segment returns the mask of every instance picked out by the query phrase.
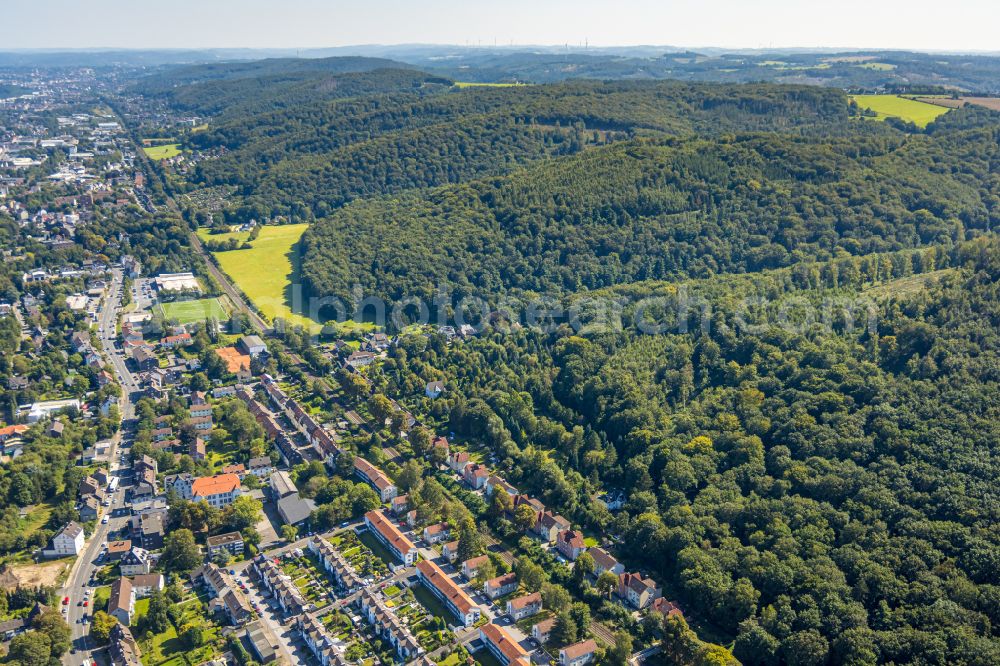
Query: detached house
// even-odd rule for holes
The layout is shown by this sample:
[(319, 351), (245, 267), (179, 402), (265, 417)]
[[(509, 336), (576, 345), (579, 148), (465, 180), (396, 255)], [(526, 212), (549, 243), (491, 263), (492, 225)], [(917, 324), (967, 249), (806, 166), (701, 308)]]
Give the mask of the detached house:
[(543, 541), (547, 543), (555, 543), (560, 533), (569, 530), (571, 526), (568, 520), (561, 516), (544, 509), (538, 513), (535, 528), (535, 534)]
[(125, 626), (130, 625), (135, 606), (135, 595), (131, 581), (127, 577), (122, 577), (112, 582), (108, 607), (108, 614), (114, 617)]
[(538, 591), (509, 600), (506, 605), (506, 612), (515, 622), (527, 617), (533, 616), (540, 612), (543, 608), (541, 595)]
[(559, 651), (559, 666), (583, 666), (594, 660), (597, 647), (596, 642), (592, 639), (588, 639), (565, 647)]
[(462, 472), (466, 465), (470, 464), (470, 456), (467, 452), (461, 451), (457, 451), (449, 454), (448, 459), (448, 465), (451, 470), (458, 473)]
[(492, 600), (512, 593), (516, 591), (518, 587), (518, 580), (515, 573), (509, 571), (509, 573), (498, 576), (486, 582), (484, 586), (484, 593)]
[(120, 570), (123, 576), (136, 576), (150, 573), (153, 567), (153, 560), (149, 552), (143, 548), (137, 547), (133, 547), (126, 553), (121, 558), (119, 565)]
[(446, 523), (440, 523), (428, 526), (423, 531), (423, 537), (424, 541), (431, 545), (439, 543), (450, 536), (450, 529)]
[(582, 532), (573, 530), (567, 530), (559, 533), (556, 543), (556, 547), (562, 555), (571, 561), (575, 561), (581, 554), (587, 550)]
[(472, 489), (477, 490), (481, 489), (485, 486), (486, 482), (489, 477), (489, 470), (484, 465), (473, 463), (465, 466), (463, 473), (463, 479)]
[(662, 596), (661, 591), (652, 579), (644, 578), (640, 573), (624, 573), (619, 576), (618, 583), (618, 595), (634, 608), (642, 610), (650, 606), (654, 601)]
[(594, 576), (598, 577), (603, 573), (608, 571), (617, 576), (625, 572), (624, 566), (605, 550), (599, 547), (595, 547), (588, 550), (595, 563)]

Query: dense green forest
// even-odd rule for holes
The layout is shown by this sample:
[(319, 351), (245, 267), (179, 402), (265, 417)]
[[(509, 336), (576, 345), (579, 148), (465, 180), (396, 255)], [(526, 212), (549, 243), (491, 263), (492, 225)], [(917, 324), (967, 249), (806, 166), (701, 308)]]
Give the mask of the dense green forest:
[(528, 167), (504, 177), (423, 192), (357, 201), (311, 227), (304, 237), (303, 278), (313, 295), (346, 298), (356, 283), (370, 296), (430, 298), (439, 284), (487, 298), (509, 290), (538, 293), (569, 292), (634, 281), (762, 270), (805, 260), (888, 251), (965, 238), (988, 230), (998, 216), (997, 129), (989, 112), (969, 111), (928, 135), (906, 135), (872, 124), (853, 123), (838, 134), (799, 137), (757, 133), (708, 138), (628, 141)]
[[(694, 623), (746, 664), (992, 664), (1000, 661), (1000, 514), (996, 484), (1000, 417), (1000, 245), (993, 234), (1000, 214), (1000, 114), (972, 107), (949, 112), (926, 128), (852, 118), (843, 92), (819, 87), (592, 81), (506, 88), (458, 89), (432, 83), (410, 86), (403, 89), (357, 89), (357, 94), (267, 110), (250, 107), (186, 138), (187, 148), (213, 152), (188, 174), (187, 188), (235, 186), (227, 218), (316, 220), (301, 240), (301, 274), (309, 294), (351, 300), (356, 284), (365, 296), (432, 299), (441, 286), (495, 303), (507, 296), (550, 296), (563, 303), (614, 302), (624, 315), (622, 326), (514, 326), (496, 311), (481, 335), (450, 345), (441, 334), (405, 334), (368, 376), (375, 391), (420, 406), (437, 430), (486, 447), (504, 476), (590, 532), (610, 537), (631, 570), (651, 571)], [(511, 522), (468, 493), (467, 507), (500, 537), (517, 540)], [(651, 640), (660, 630), (633, 622), (612, 604), (595, 601), (595, 610)], [(618, 488), (627, 496), (623, 511), (609, 512), (593, 497)], [(643, 301), (642, 316), (671, 323), (654, 336), (635, 324)], [(442, 399), (424, 400), (424, 384), (441, 378), (449, 388)], [(362, 450), (381, 451), (378, 432)]]
[(305, 103), (375, 94), (452, 85), (450, 80), (409, 69), (382, 68), (371, 71), (335, 71), (310, 68), (258, 76), (248, 76), (207, 81), (166, 88), (160, 79), (142, 82), (137, 89), (154, 99), (160, 99), (183, 111), (212, 116), (217, 120), (296, 107)]
[(188, 146), (197, 149), (225, 149), (225, 155), (201, 163), (191, 179), (196, 186), (236, 185), (240, 196), (239, 220), (284, 215), (299, 220), (325, 216), (348, 201), (360, 197), (461, 182), (477, 177), (498, 175), (539, 158), (578, 152), (588, 145), (601, 144), (637, 134), (693, 135), (748, 131), (816, 132), (848, 123), (846, 100), (841, 92), (810, 87), (742, 86), (714, 86), (676, 83), (578, 82), (556, 85), (442, 90), (437, 86), (412, 92), (409, 87), (390, 95), (363, 95), (352, 99), (316, 103), (225, 120), (189, 137)]
[[(734, 653), (745, 664), (996, 663), (1000, 650), (995, 634), (1000, 598), (996, 444), (1000, 439), (1000, 335), (1000, 245), (991, 239), (957, 246), (808, 264), (752, 276), (731, 276), (686, 283), (692, 294), (713, 303), (710, 326), (692, 325), (690, 332), (643, 336), (633, 326), (578, 336), (566, 325), (546, 334), (536, 329), (487, 329), (481, 337), (460, 346), (406, 336), (380, 372), (389, 392), (417, 393), (429, 377), (444, 375), (456, 390), (433, 410), (456, 434), (481, 439), (498, 452), (508, 479), (585, 526), (614, 535), (629, 563), (657, 573), (686, 610), (736, 637)], [(833, 297), (879, 305), (874, 326), (799, 322), (780, 326), (774, 316), (789, 300), (819, 305)], [(679, 284), (649, 282), (619, 288), (608, 294), (677, 299)], [(605, 488), (625, 488), (626, 510), (612, 514), (590, 498)], [(741, 304), (747, 297), (768, 299), (748, 328), (740, 323)]]

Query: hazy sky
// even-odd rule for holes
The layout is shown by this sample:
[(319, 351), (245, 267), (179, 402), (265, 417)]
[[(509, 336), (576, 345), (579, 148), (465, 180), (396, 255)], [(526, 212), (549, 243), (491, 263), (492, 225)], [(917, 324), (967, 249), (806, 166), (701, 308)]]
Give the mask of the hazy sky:
[(578, 44), (587, 39), (591, 45), (660, 45), (742, 47), (837, 46), (956, 50), (1000, 50), (1000, 2), (993, 0), (755, 0), (507, 0), (492, 2), (467, 0), (1, 0), (0, 5), (0, 48), (161, 47), (319, 47), (361, 44), (429, 43), (468, 44)]

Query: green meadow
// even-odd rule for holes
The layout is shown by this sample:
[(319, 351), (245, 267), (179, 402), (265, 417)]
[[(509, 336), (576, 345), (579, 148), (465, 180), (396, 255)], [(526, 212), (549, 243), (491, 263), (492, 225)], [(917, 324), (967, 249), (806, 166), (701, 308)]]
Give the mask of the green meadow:
[(867, 108), (877, 113), (877, 119), (882, 120), (888, 117), (894, 117), (911, 122), (920, 127), (924, 127), (939, 116), (949, 110), (944, 107), (912, 100), (895, 95), (852, 95), (860, 108)]

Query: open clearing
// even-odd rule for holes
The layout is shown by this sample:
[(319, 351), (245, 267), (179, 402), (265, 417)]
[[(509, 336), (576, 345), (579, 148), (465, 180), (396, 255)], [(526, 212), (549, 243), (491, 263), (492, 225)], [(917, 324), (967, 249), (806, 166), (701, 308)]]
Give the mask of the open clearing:
[[(293, 284), (299, 284), (300, 259), (297, 245), (308, 224), (303, 224), (264, 226), (256, 240), (251, 241), (251, 249), (226, 251), (214, 253), (220, 267), (269, 319), (283, 318), (290, 324), (303, 326), (316, 331), (320, 325), (304, 316), (292, 312), (290, 307)], [(207, 235), (199, 231), (201, 238), (224, 240), (232, 234)], [(248, 234), (235, 234), (244, 239)]]
[(883, 120), (888, 117), (894, 117), (911, 122), (920, 127), (924, 127), (939, 116), (949, 110), (944, 107), (917, 101), (894, 95), (852, 95), (860, 108), (866, 108), (876, 112), (878, 120)]
[(27, 587), (45, 586), (56, 587), (61, 583), (62, 576), (73, 564), (73, 558), (64, 558), (57, 560), (25, 565), (15, 565), (11, 567), (11, 571), (17, 578), (22, 586)]
[(220, 320), (228, 319), (228, 313), (216, 297), (195, 300), (166, 303), (162, 303), (158, 306), (165, 320), (176, 320), (182, 324), (187, 324), (202, 321), (208, 318), (214, 318)]
[(149, 158), (157, 160), (167, 159), (179, 155), (181, 151), (178, 144), (174, 143), (155, 146), (144, 147), (143, 150)]

